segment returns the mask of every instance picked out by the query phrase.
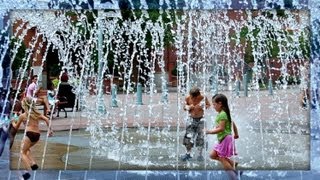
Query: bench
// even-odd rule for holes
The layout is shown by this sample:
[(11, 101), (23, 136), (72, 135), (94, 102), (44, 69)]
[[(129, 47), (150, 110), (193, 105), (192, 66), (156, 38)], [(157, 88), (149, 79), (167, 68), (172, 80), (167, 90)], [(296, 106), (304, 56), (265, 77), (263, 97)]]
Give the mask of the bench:
[(59, 117), (59, 113), (60, 111), (64, 111), (65, 115), (65, 118), (67, 118), (67, 112), (73, 112), (74, 104), (75, 104), (73, 100), (73, 103), (72, 100), (68, 100), (68, 98), (64, 96), (60, 97), (58, 97), (59, 100), (57, 109), (58, 109), (56, 118), (57, 117)]

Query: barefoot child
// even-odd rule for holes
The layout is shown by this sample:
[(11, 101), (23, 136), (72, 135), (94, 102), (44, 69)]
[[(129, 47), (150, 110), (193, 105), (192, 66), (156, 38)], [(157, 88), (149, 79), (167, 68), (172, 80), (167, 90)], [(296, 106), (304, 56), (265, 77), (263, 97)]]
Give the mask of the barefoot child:
[[(25, 168), (28, 170), (34, 170), (38, 169), (38, 166), (35, 161), (31, 155), (31, 147), (32, 147), (39, 141), (40, 137), (40, 133), (39, 124), (40, 120), (43, 120), (47, 124), (49, 132), (48, 133), (49, 136), (52, 136), (53, 132), (49, 126), (49, 119), (38, 111), (36, 108), (34, 103), (33, 103), (31, 98), (25, 98), (22, 102), (22, 107), (24, 111), (19, 117), (18, 121), (16, 124), (13, 120), (12, 124), (14, 129), (18, 130), (22, 122), (26, 122), (26, 134), (23, 138), (21, 148), (21, 154), (22, 160), (24, 163)], [(26, 173), (22, 176), (26, 177), (30, 177), (30, 173)]]
[[(234, 139), (236, 139), (239, 137), (237, 128), (234, 122), (232, 121), (227, 99), (225, 95), (221, 94), (216, 94), (212, 99), (214, 108), (218, 113), (215, 120), (215, 127), (211, 130), (204, 130), (206, 134), (217, 134), (217, 136), (219, 143), (215, 145), (213, 149), (210, 154), (210, 158), (221, 162), (224, 168), (228, 173), (231, 177), (231, 179), (236, 179), (236, 174), (235, 167), (237, 163), (236, 163), (230, 159), (233, 155), (236, 155)], [(234, 132), (234, 137), (232, 137), (232, 128)]]
[(197, 158), (198, 161), (203, 161), (204, 159), (202, 155), (202, 152), (204, 148), (204, 135), (203, 131), (204, 127), (204, 110), (210, 107), (210, 105), (209, 101), (205, 96), (201, 94), (200, 89), (197, 87), (193, 87), (192, 89), (191, 87), (189, 94), (185, 99), (185, 103), (184, 110), (188, 111), (189, 117), (189, 121), (187, 125), (185, 135), (183, 141), (183, 145), (185, 145), (187, 151), (185, 155), (182, 156), (182, 161), (186, 161), (192, 158), (190, 154), (191, 154), (191, 151), (194, 146), (198, 147), (199, 152), (199, 156)]

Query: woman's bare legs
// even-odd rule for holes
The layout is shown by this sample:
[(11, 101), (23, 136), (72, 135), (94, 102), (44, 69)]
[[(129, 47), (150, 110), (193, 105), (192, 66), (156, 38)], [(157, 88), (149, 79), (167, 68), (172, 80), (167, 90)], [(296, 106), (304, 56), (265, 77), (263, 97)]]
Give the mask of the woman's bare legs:
[(27, 154), (29, 161), (31, 164), (32, 165), (36, 164), (35, 160), (32, 158), (31, 152), (30, 149), (27, 153)]
[(30, 138), (24, 137), (22, 143), (21, 153), (21, 157), (25, 167), (25, 169), (30, 170), (31, 170), (31, 165), (27, 154), (31, 146), (31, 141), (28, 139)]
[(35, 142), (32, 143), (28, 137), (24, 137), (22, 143), (21, 156), (24, 163), (25, 168), (29, 170), (31, 170), (31, 166), (35, 164), (35, 162), (33, 158), (31, 157), (30, 148), (37, 143)]

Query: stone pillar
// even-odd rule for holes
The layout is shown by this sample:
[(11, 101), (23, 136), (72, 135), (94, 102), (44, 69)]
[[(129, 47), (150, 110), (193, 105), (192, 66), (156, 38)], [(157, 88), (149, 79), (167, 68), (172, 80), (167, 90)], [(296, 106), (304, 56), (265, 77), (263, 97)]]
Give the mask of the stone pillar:
[(243, 77), (244, 91), (244, 96), (247, 97), (248, 95), (248, 80), (247, 73), (245, 73)]
[(111, 86), (111, 98), (112, 96), (111, 103), (111, 107), (118, 107), (117, 102), (116, 95), (117, 97), (117, 85), (113, 84)]
[(142, 101), (142, 85), (143, 84), (139, 83), (137, 85), (137, 97), (136, 104), (138, 105), (142, 105), (143, 104)]
[(272, 83), (272, 79), (269, 79), (268, 87), (269, 91), (269, 95), (273, 95), (273, 88)]

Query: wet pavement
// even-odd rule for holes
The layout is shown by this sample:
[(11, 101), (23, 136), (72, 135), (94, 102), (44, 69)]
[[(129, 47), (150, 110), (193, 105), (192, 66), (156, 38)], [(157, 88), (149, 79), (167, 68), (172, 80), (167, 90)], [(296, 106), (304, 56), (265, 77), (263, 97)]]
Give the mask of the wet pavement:
[[(46, 138), (45, 132), (41, 135), (42, 140), (36, 148), (37, 162), (42, 162), (42, 169), (89, 170), (191, 170), (218, 170), (222, 168), (219, 163), (208, 158), (208, 154), (216, 140), (216, 135), (207, 136), (208, 147), (204, 153), (206, 158), (203, 162), (196, 161), (197, 153), (195, 148), (193, 158), (187, 162), (183, 162), (178, 158), (186, 151), (181, 142), (184, 132), (185, 122), (187, 115), (181, 108), (184, 96), (180, 96), (175, 93), (170, 93), (168, 104), (161, 103), (161, 94), (153, 94), (152, 99), (144, 95), (144, 105), (135, 105), (135, 96), (118, 95), (118, 107), (110, 107), (110, 95), (104, 95), (107, 113), (98, 115), (94, 113), (96, 100), (94, 96), (86, 98), (86, 109), (72, 113), (68, 113), (69, 118), (57, 117), (52, 118), (52, 126), (55, 131), (54, 137)], [(239, 169), (248, 170), (310, 170), (310, 135), (308, 111), (299, 107), (299, 91), (294, 88), (283, 92), (279, 91), (273, 96), (269, 96), (266, 91), (262, 91), (258, 94), (247, 97), (236, 97), (228, 92), (223, 92), (228, 96), (232, 115), (238, 126), (240, 137), (236, 142), (238, 154), (235, 159), (239, 162)], [(23, 136), (21, 131), (16, 139), (15, 146), (11, 154), (11, 169), (17, 169), (19, 160), (19, 140)], [(213, 119), (216, 114), (211, 107), (205, 113), (206, 125), (209, 128), (213, 126)], [(89, 131), (91, 126), (98, 121), (102, 131)], [(47, 128), (42, 124), (43, 129)]]

